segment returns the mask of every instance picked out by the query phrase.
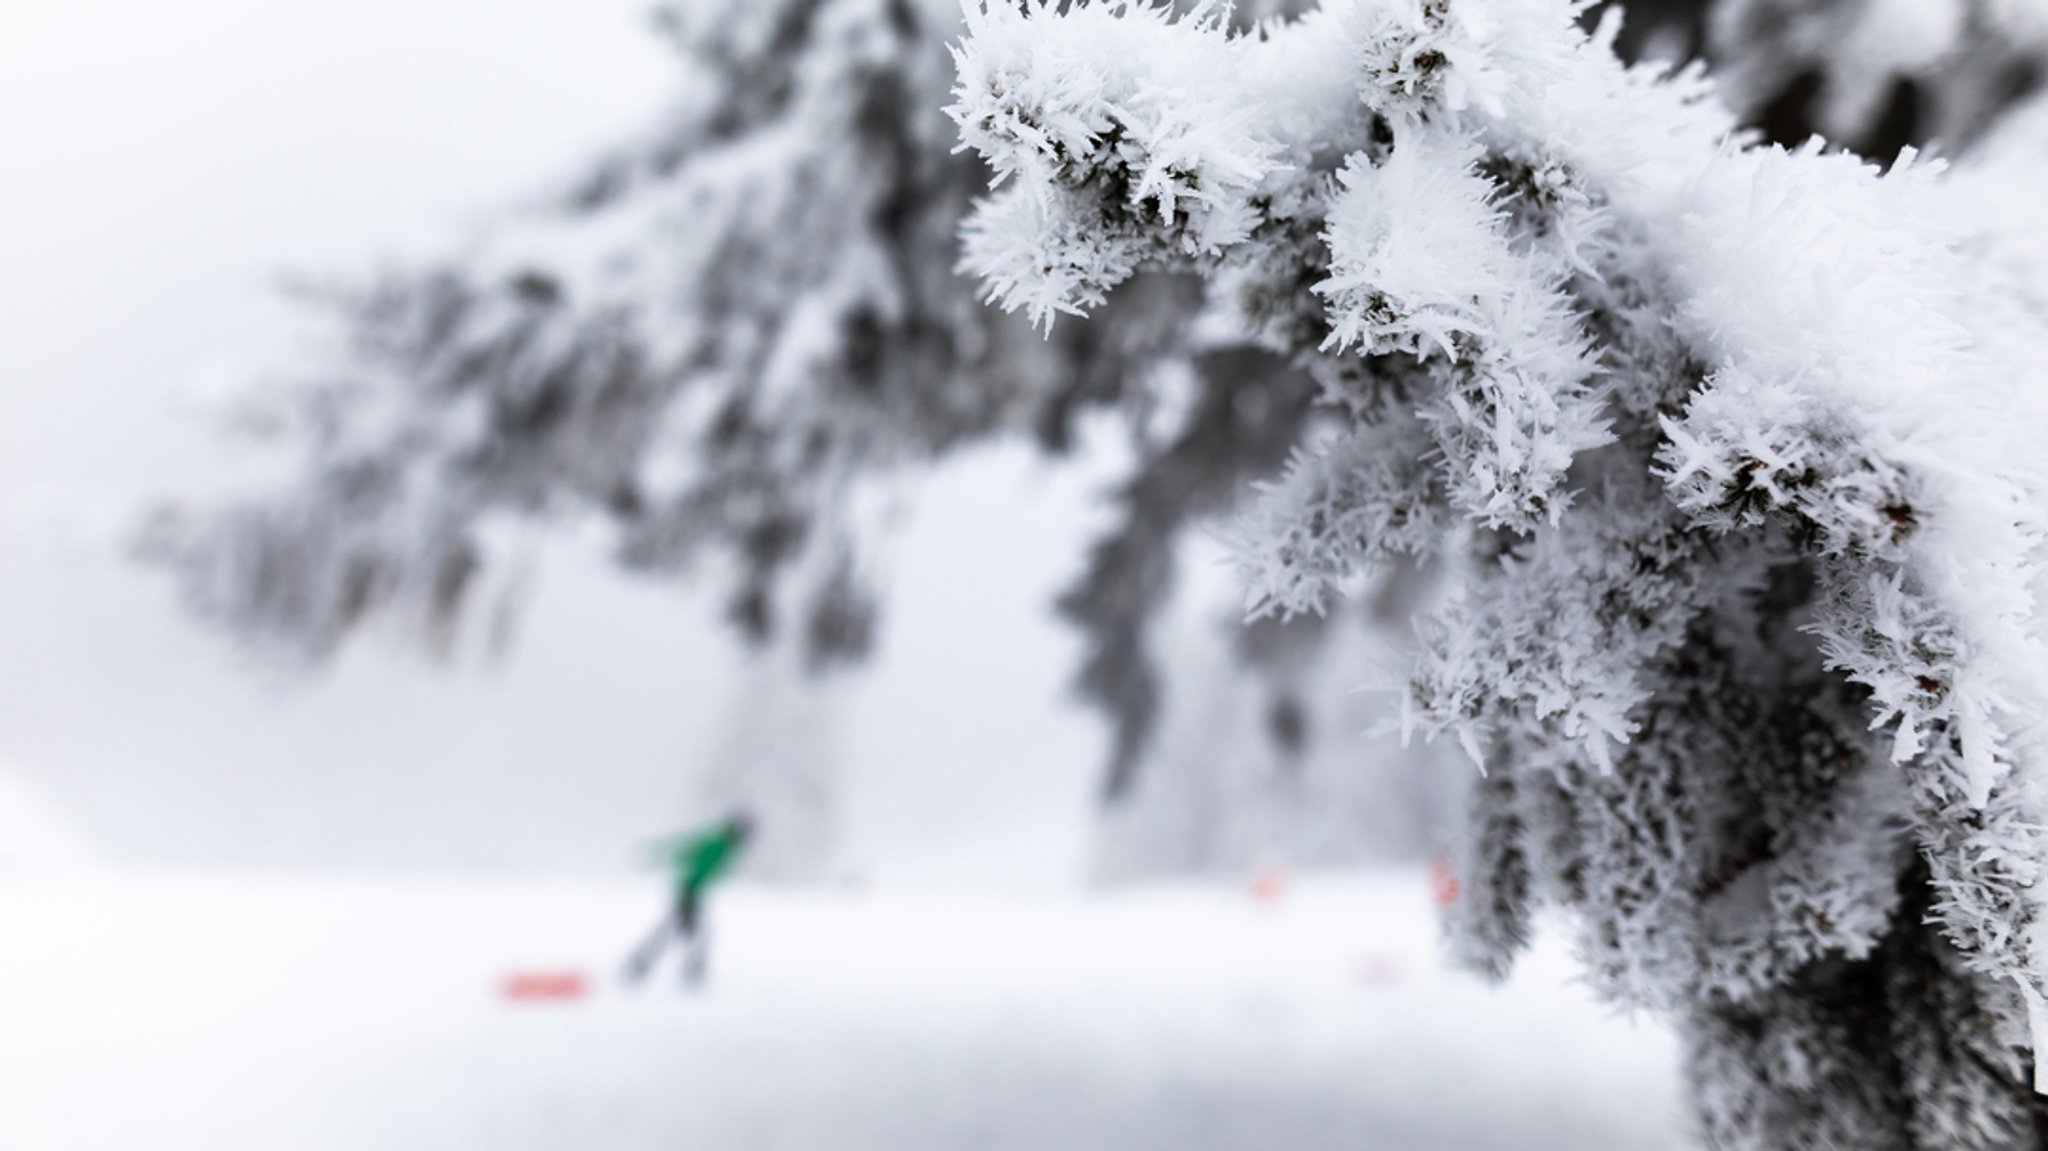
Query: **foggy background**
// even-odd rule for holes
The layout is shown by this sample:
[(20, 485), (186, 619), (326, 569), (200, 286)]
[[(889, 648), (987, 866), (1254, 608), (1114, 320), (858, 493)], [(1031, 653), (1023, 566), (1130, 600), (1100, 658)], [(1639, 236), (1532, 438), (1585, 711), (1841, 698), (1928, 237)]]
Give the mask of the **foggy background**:
[[(0, 354), (0, 765), (52, 797), (114, 858), (141, 863), (584, 872), (620, 868), (634, 845), (678, 820), (690, 771), (719, 752), (720, 724), (742, 692), (741, 650), (705, 596), (608, 573), (596, 548), (558, 539), (544, 548), (537, 594), (508, 661), (447, 674), (395, 650), (355, 644), (330, 671), (258, 673), (178, 610), (170, 587), (120, 554), (135, 514), (166, 491), (197, 492), (257, 468), (208, 426), (205, 399), (275, 363), (308, 319), (277, 291), (281, 275), (341, 271), (453, 250), (518, 202), (567, 178), (582, 158), (659, 110), (675, 69), (634, 0), (292, 1), (0, 0), (0, 250), (7, 262), (0, 303), (11, 320)], [(1109, 468), (1053, 470), (1020, 447), (956, 463), (913, 497), (914, 516), (892, 552), (882, 644), (874, 662), (827, 690), (844, 799), (839, 870), (869, 880), (1018, 885), (1068, 884), (1079, 876), (1104, 733), (1064, 695), (1077, 647), (1046, 607), (1081, 552)]]

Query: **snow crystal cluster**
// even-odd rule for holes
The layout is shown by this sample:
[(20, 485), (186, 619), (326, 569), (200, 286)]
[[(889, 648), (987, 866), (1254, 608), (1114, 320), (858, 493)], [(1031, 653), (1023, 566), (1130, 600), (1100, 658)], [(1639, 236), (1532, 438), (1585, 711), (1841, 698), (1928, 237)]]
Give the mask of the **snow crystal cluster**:
[[(1699, 72), (1626, 67), (1615, 57), (1613, 20), (1590, 33), (1553, 0), (1330, 0), (1297, 19), (1235, 33), (1216, 15), (1118, 0), (1090, 5), (989, 4), (970, 12), (951, 114), (997, 184), (966, 225), (967, 261), (996, 301), (1045, 325), (1104, 305), (1125, 282), (1162, 270), (1202, 281), (1197, 329), (1258, 343), (1314, 382), (1318, 416), (1332, 416), (1255, 492), (1231, 533), (1256, 613), (1316, 612), (1392, 557), (1424, 557), (1453, 582), (1406, 687), (1406, 726), (1459, 741), (1487, 771), (1469, 810), (1454, 947), (1480, 969), (1505, 971), (1542, 903), (1572, 910), (1590, 979), (1611, 998), (1674, 1015), (1688, 1039), (1704, 1132), (1718, 1147), (2033, 1147), (2042, 1110), (2024, 1076), (2048, 1036), (2048, 931), (2039, 876), (2048, 856), (2048, 617), (2048, 313), (2040, 304), (2048, 234), (2024, 209), (2039, 133), (2017, 132), (1954, 172), (1906, 152), (1884, 169), (1816, 144), (1785, 151), (1742, 133)], [(1767, 5), (1731, 4), (1729, 22)]]

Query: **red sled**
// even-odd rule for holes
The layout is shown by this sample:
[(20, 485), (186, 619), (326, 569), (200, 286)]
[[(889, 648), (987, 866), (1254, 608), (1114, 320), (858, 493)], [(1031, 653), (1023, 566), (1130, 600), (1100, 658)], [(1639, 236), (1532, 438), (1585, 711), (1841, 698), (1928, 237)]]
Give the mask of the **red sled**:
[(588, 992), (589, 984), (583, 973), (575, 971), (520, 971), (507, 974), (500, 983), (500, 994), (503, 999), (517, 1002), (574, 1000), (583, 998)]

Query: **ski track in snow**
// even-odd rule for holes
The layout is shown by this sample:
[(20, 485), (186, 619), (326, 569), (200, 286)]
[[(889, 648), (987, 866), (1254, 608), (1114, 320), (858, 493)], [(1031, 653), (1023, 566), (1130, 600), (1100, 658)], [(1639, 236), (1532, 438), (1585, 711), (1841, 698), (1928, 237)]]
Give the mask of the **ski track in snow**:
[[(939, 893), (731, 890), (714, 902), (712, 982), (702, 995), (685, 995), (667, 962), (641, 990), (619, 989), (612, 973), (661, 908), (658, 884), (394, 880), (102, 872), (0, 876), (0, 1151), (466, 1149), (1068, 1149), (1445, 1151), (1667, 1148), (1678, 1135), (1674, 1045), (1663, 1029), (1618, 1018), (1571, 985), (1566, 952), (1550, 937), (1505, 989), (1437, 969), (1426, 880), (1410, 871), (1302, 883), (1279, 904), (1261, 907), (1234, 888), (1174, 886), (1088, 896), (995, 899)], [(584, 970), (594, 987), (580, 1002), (507, 1003), (498, 988), (510, 971)]]

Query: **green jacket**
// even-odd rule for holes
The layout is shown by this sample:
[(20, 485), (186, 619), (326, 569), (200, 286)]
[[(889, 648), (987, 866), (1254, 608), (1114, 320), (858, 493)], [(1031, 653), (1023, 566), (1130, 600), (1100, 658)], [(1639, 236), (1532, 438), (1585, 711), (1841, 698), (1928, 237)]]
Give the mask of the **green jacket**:
[(740, 851), (743, 834), (730, 824), (721, 825), (689, 835), (662, 841), (659, 845), (666, 855), (666, 861), (673, 874), (679, 890), (690, 893), (701, 890), (729, 871)]

